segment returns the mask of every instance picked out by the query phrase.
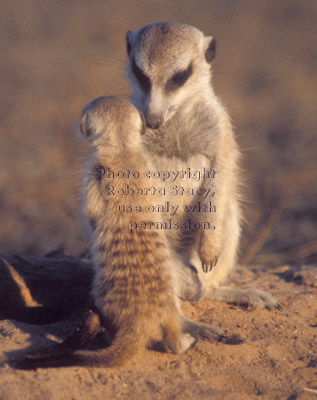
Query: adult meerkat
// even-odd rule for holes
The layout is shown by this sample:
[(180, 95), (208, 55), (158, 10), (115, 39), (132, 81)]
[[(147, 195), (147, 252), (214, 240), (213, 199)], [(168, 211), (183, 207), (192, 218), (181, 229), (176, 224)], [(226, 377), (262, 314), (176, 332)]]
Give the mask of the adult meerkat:
[[(179, 281), (175, 279), (172, 263), (182, 262), (170, 249), (167, 238), (161, 231), (146, 231), (132, 230), (130, 225), (152, 223), (157, 217), (146, 210), (148, 206), (153, 207), (159, 200), (157, 196), (151, 196), (145, 193), (144, 188), (154, 183), (144, 177), (147, 170), (153, 169), (149, 157), (144, 155), (141, 141), (145, 126), (144, 121), (138, 110), (126, 100), (114, 97), (101, 97), (89, 104), (84, 111), (81, 122), (81, 133), (90, 142), (92, 151), (89, 158), (89, 163), (85, 171), (83, 193), (83, 212), (90, 232), (91, 250), (95, 272), (92, 295), (98, 313), (89, 312), (82, 327), (69, 339), (48, 349), (26, 355), (15, 361), (15, 367), (23, 369), (32, 369), (40, 367), (79, 365), (114, 366), (122, 364), (129, 359), (142, 347), (146, 347), (153, 341), (162, 341), (166, 350), (175, 353), (183, 352), (191, 346), (198, 336), (212, 340), (221, 338), (223, 334), (219, 329), (199, 324), (187, 319), (181, 314), (178, 295)], [(100, 325), (104, 326), (112, 343), (110, 347), (97, 351), (79, 350), (88, 344), (100, 331)], [(185, 289), (186, 296), (194, 300), (203, 295), (198, 277), (190, 265), (184, 265), (184, 275), (196, 290), (192, 293)]]
[[(127, 50), (129, 58), (127, 76), (132, 88), (131, 101), (145, 116), (147, 128), (142, 138), (146, 151), (156, 170), (161, 171), (174, 172), (175, 181), (166, 179), (164, 184), (168, 196), (165, 200), (179, 209), (172, 218), (168, 213), (162, 214), (171, 227), (171, 221), (179, 225), (189, 219), (205, 229), (192, 230), (169, 229), (165, 231), (173, 249), (196, 266), (205, 288), (205, 299), (270, 308), (280, 306), (270, 294), (255, 289), (236, 289), (222, 286), (236, 263), (241, 221), (239, 182), (239, 151), (228, 114), (215, 94), (211, 82), (211, 64), (215, 57), (216, 43), (212, 36), (206, 36), (196, 28), (183, 24), (163, 22), (147, 25), (134, 32), (127, 32)], [(203, 180), (184, 180), (184, 171), (202, 171)], [(180, 282), (186, 281), (182, 275), (182, 269), (178, 263), (174, 268)], [(187, 211), (199, 203), (204, 205), (207, 212)], [(186, 195), (175, 187), (184, 189), (184, 185), (190, 187), (192, 195)], [(178, 296), (187, 298), (180, 283)], [(210, 195), (205, 198), (201, 195), (209, 190)], [(213, 177), (207, 175), (208, 170)]]

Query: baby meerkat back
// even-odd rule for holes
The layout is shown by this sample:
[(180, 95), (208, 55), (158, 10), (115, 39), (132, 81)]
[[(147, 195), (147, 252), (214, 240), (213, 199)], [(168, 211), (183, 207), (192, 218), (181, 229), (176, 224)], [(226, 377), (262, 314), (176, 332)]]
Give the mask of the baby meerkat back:
[(91, 251), (96, 272), (93, 287), (93, 298), (105, 321), (110, 321), (114, 329), (114, 341), (111, 347), (114, 359), (124, 352), (124, 357), (149, 344), (151, 340), (163, 339), (167, 350), (178, 353), (188, 348), (195, 341), (190, 335), (181, 333), (181, 319), (171, 271), (171, 256), (166, 238), (160, 230), (148, 229), (155, 219), (148, 207), (160, 201), (159, 197), (149, 193), (145, 188), (153, 185), (146, 176), (146, 171), (151, 168), (151, 161), (144, 155), (142, 144), (143, 120), (137, 109), (126, 100), (113, 97), (95, 99), (84, 111), (81, 126), (83, 135), (89, 140), (93, 148), (93, 153), (85, 175), (84, 192), (84, 214), (90, 224), (91, 238)]

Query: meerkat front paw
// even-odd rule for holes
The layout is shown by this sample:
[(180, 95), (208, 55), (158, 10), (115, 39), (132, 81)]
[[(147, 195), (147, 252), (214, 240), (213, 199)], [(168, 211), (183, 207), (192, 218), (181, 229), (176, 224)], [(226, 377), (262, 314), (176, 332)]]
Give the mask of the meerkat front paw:
[(207, 261), (206, 263), (202, 262), (202, 268), (203, 272), (207, 273), (211, 271), (213, 267), (215, 267), (218, 261), (218, 257), (217, 256), (214, 260), (209, 263)]
[(199, 255), (202, 264), (202, 268), (203, 272), (207, 273), (211, 271), (213, 267), (215, 267), (218, 261), (221, 246), (215, 243), (211, 243), (210, 240), (207, 240), (203, 237), (200, 242)]

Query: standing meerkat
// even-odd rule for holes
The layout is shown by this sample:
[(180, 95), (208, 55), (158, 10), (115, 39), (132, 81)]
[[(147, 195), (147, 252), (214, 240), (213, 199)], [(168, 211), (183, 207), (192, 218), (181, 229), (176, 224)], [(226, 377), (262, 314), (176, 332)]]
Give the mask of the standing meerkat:
[[(126, 100), (114, 97), (101, 97), (89, 104), (83, 112), (81, 123), (81, 132), (90, 143), (92, 150), (84, 176), (83, 195), (83, 213), (90, 231), (91, 251), (95, 273), (92, 292), (93, 302), (99, 313), (89, 313), (82, 327), (71, 337), (62, 343), (19, 358), (15, 363), (16, 368), (27, 369), (45, 367), (79, 365), (112, 366), (120, 365), (129, 359), (142, 347), (147, 347), (153, 341), (161, 341), (168, 352), (180, 353), (192, 346), (196, 338), (201, 337), (210, 340), (220, 339), (223, 335), (221, 330), (194, 322), (184, 317), (180, 310), (179, 290), (172, 263), (181, 263), (182, 259), (170, 250), (167, 237), (159, 230), (141, 230), (131, 229), (131, 224), (141, 225), (155, 222), (157, 217), (147, 211), (147, 207), (152, 207), (160, 200), (157, 196), (146, 193), (145, 188), (154, 184), (145, 177), (146, 171), (151, 170), (152, 166), (148, 156), (144, 154), (141, 141), (145, 126), (144, 120), (138, 110)], [(95, 336), (100, 332), (100, 324), (104, 326), (112, 344), (107, 348), (97, 351), (80, 350)], [(203, 295), (198, 276), (190, 265), (184, 265), (186, 279), (196, 291), (192, 293), (185, 289), (186, 296), (196, 300)]]
[[(164, 213), (165, 221), (174, 228), (189, 220), (203, 229), (166, 229), (166, 235), (174, 250), (197, 267), (201, 281), (204, 285), (206, 299), (270, 308), (279, 307), (275, 299), (268, 293), (252, 289), (239, 289), (222, 286), (236, 263), (241, 224), (240, 195), (239, 189), (240, 169), (238, 163), (240, 155), (228, 114), (215, 94), (211, 82), (211, 64), (215, 57), (216, 43), (212, 36), (206, 36), (196, 28), (187, 25), (175, 23), (154, 23), (143, 27), (136, 31), (127, 33), (127, 50), (129, 58), (127, 76), (132, 88), (131, 101), (145, 116), (147, 128), (142, 138), (144, 147), (156, 170), (174, 173), (175, 181), (166, 179), (164, 183), (170, 205), (178, 206), (177, 211), (173, 217)], [(180, 282), (186, 282), (186, 291), (191, 284), (183, 276), (183, 270), (178, 263), (173, 267)], [(186, 172), (189, 177), (189, 171), (201, 171), (201, 180), (184, 180)], [(179, 284), (179, 297), (186, 298), (183, 284)], [(197, 205), (204, 206), (203, 211), (197, 212)], [(184, 193), (184, 182), (189, 190)]]
[[(81, 125), (81, 131), (93, 147), (89, 165), (85, 173), (83, 195), (84, 201), (83, 210), (89, 224), (91, 233), (91, 249), (95, 273), (92, 293), (95, 304), (106, 326), (113, 328), (111, 334), (113, 341), (111, 347), (99, 353), (98, 360), (107, 365), (116, 365), (129, 358), (141, 347), (145, 347), (153, 340), (163, 339), (166, 349), (175, 353), (183, 352), (193, 343), (194, 338), (188, 334), (183, 334), (181, 330), (181, 318), (178, 305), (178, 299), (175, 293), (171, 265), (171, 256), (168, 250), (167, 241), (162, 232), (150, 231), (131, 231), (130, 225), (154, 220), (153, 216), (146, 211), (146, 207), (155, 204), (155, 196), (144, 195), (144, 189), (148, 184), (144, 177), (144, 172), (150, 167), (148, 159), (142, 154), (141, 139), (144, 123), (137, 109), (126, 100), (113, 97), (103, 97), (95, 100), (84, 110)], [(92, 361), (96, 362), (96, 355), (92, 353)], [(121, 172), (131, 171), (125, 175)]]

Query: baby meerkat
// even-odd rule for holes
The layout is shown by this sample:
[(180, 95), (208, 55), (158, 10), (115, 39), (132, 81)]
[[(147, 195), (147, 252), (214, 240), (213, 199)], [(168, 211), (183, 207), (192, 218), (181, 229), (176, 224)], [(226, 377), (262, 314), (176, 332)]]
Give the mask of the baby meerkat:
[[(181, 259), (171, 252), (166, 236), (159, 230), (145, 230), (131, 229), (130, 224), (143, 224), (155, 221), (155, 214), (147, 212), (147, 206), (151, 207), (160, 199), (156, 196), (149, 196), (144, 192), (144, 188), (154, 183), (145, 178), (145, 172), (152, 168), (149, 158), (143, 154), (141, 141), (144, 130), (144, 120), (138, 110), (126, 100), (115, 97), (101, 97), (89, 104), (83, 112), (81, 123), (81, 133), (90, 142), (92, 150), (84, 176), (83, 199), (83, 213), (90, 231), (91, 251), (95, 273), (92, 295), (97, 312), (88, 312), (83, 324), (75, 334), (64, 342), (32, 354), (28, 354), (15, 362), (16, 368), (27, 369), (62, 366), (79, 365), (114, 366), (122, 364), (129, 359), (142, 347), (147, 347), (153, 341), (160, 341), (167, 352), (180, 353), (192, 346), (196, 338), (200, 337), (212, 340), (223, 338), (223, 333), (219, 329), (193, 322), (182, 315), (180, 310), (177, 286), (179, 282), (175, 280), (172, 263), (182, 263)], [(107, 348), (97, 351), (82, 350), (101, 330), (101, 325), (105, 328), (112, 344)], [(199, 293), (200, 282), (193, 266), (183, 265), (184, 276), (191, 277), (192, 283), (196, 288), (191, 300)]]
[[(109, 348), (89, 357), (92, 363), (98, 362), (107, 365), (117, 365), (129, 358), (141, 347), (146, 346), (153, 340), (162, 339), (166, 349), (175, 353), (180, 353), (192, 345), (194, 341), (193, 337), (181, 331), (181, 316), (174, 288), (171, 264), (171, 256), (165, 236), (159, 231), (130, 230), (130, 223), (142, 224), (153, 220), (153, 214), (146, 211), (147, 207), (153, 205), (158, 199), (143, 193), (149, 182), (143, 175), (151, 166), (148, 158), (143, 155), (141, 144), (141, 136), (144, 129), (144, 123), (138, 110), (126, 100), (113, 97), (101, 97), (92, 102), (84, 111), (81, 123), (81, 130), (92, 146), (93, 152), (84, 179), (84, 213), (89, 223), (91, 234), (91, 248), (95, 270), (95, 277), (92, 291), (95, 304), (106, 326), (111, 328), (112, 344)], [(123, 176), (124, 171), (131, 171), (131, 175)]]
[[(91, 251), (95, 273), (92, 294), (94, 305), (97, 311), (87, 313), (82, 325), (72, 336), (62, 343), (21, 357), (14, 362), (15, 368), (26, 369), (78, 365), (113, 366), (120, 365), (129, 359), (141, 348), (150, 345), (152, 341), (161, 342), (165, 350), (175, 353), (181, 353), (193, 345), (196, 338), (203, 338), (211, 341), (223, 339), (224, 335), (220, 329), (191, 321), (182, 315), (180, 308), (179, 284), (187, 299), (198, 300), (204, 295), (196, 269), (190, 264), (183, 264), (182, 258), (171, 250), (166, 236), (159, 230), (147, 230), (131, 229), (131, 224), (141, 225), (155, 222), (159, 216), (147, 211), (147, 207), (153, 207), (160, 199), (156, 196), (149, 196), (143, 188), (156, 184), (145, 177), (145, 173), (153, 168), (148, 156), (143, 154), (142, 137), (145, 127), (144, 118), (134, 106), (125, 99), (114, 97), (101, 97), (89, 104), (83, 112), (81, 123), (81, 132), (91, 145), (92, 150), (84, 176), (83, 195), (83, 214), (90, 232)], [(107, 337), (112, 343), (109, 347), (96, 351), (81, 350), (101, 331), (106, 328)], [(183, 270), (182, 279), (176, 279), (174, 265)]]

